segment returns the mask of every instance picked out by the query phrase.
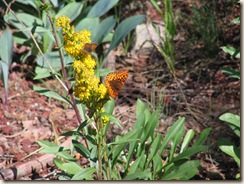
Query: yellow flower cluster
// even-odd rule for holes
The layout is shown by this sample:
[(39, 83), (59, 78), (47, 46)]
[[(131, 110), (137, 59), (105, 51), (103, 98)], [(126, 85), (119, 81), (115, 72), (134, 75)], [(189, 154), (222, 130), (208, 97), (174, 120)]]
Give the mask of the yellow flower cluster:
[(100, 79), (96, 77), (94, 73), (94, 69), (96, 65), (96, 62), (92, 56), (84, 52), (83, 49), (84, 45), (91, 42), (90, 38), (91, 34), (89, 31), (85, 30), (79, 32), (74, 30), (74, 26), (70, 26), (70, 19), (64, 16), (62, 16), (57, 19), (56, 25), (62, 28), (64, 40), (64, 48), (68, 54), (75, 58), (73, 65), (75, 76), (76, 84), (74, 88), (74, 92), (75, 96), (79, 98), (89, 109), (94, 108), (100, 108), (109, 98), (107, 91), (107, 89), (104, 84), (100, 83)]
[(74, 26), (71, 26), (70, 23), (70, 19), (65, 16), (62, 16), (58, 18), (57, 19), (56, 25), (59, 27), (62, 27), (63, 34), (64, 40), (64, 47), (67, 53), (73, 57), (77, 59), (81, 59), (81, 58), (84, 53), (83, 50), (82, 52), (85, 43), (89, 43), (91, 42), (90, 38), (91, 34), (89, 31), (85, 30), (83, 30), (80, 32), (74, 30)]

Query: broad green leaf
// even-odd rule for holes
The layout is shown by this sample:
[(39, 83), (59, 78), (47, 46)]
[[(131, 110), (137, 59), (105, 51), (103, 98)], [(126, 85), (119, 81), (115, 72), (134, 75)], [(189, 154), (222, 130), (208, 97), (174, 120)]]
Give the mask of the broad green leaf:
[(54, 161), (54, 163), (59, 169), (64, 170), (63, 164), (65, 163), (64, 160), (63, 160), (59, 158), (54, 158), (53, 163)]
[[(18, 13), (17, 16), (25, 25), (27, 27), (33, 27), (34, 24), (41, 26), (42, 26), (43, 23), (42, 20), (37, 17), (30, 14), (24, 13)], [(24, 28), (23, 26), (20, 30), (24, 29)], [(15, 17), (14, 19), (16, 20)]]
[(41, 147), (47, 148), (51, 148), (50, 147), (52, 148), (59, 147), (58, 145), (48, 141), (43, 140), (39, 140), (38, 143)]
[(141, 172), (136, 172), (132, 174), (128, 175), (127, 176), (122, 179), (124, 180), (132, 180), (141, 179), (146, 180), (150, 178), (151, 176), (150, 168), (147, 169)]
[(22, 4), (27, 7), (29, 7), (26, 5), (29, 5), (33, 7), (35, 9), (37, 9), (37, 7), (35, 3), (38, 3), (32, 0), (24, 0), (26, 1), (20, 0), (16, 0), (15, 2), (21, 3)]
[[(153, 158), (153, 174), (155, 174), (159, 172), (161, 170), (162, 170), (163, 165), (163, 161), (161, 157), (161, 155), (160, 157), (157, 153)], [(153, 178), (155, 178), (154, 175)]]
[(194, 160), (196, 161), (188, 161), (174, 168), (170, 173), (165, 173), (167, 174), (162, 175), (161, 179), (164, 180), (188, 180), (190, 179), (198, 173), (198, 168), (201, 164), (202, 163), (198, 160)]
[(142, 111), (143, 113), (146, 108), (145, 104), (139, 99), (137, 100), (136, 109), (136, 118), (137, 118), (141, 115)]
[(151, 146), (150, 147), (151, 151), (149, 157), (147, 165), (149, 165), (150, 162), (157, 153), (159, 149), (160, 145), (161, 146), (162, 137), (159, 133), (154, 139)]
[(199, 136), (195, 141), (193, 145), (194, 146), (201, 146), (206, 140), (211, 130), (211, 128), (207, 128), (203, 130)]
[(151, 138), (154, 134), (155, 128), (158, 122), (158, 113), (156, 110), (152, 115), (148, 115), (148, 116), (146, 114), (146, 120), (147, 118), (148, 117), (150, 117), (150, 121), (149, 119), (144, 130), (144, 133), (142, 137), (141, 136), (142, 140), (142, 145), (151, 135)]
[(75, 162), (69, 162), (67, 163), (63, 163), (63, 167), (65, 171), (66, 172), (70, 174), (74, 175), (81, 171), (82, 171), (83, 168), (80, 166), (81, 165)]
[(72, 21), (76, 18), (77, 18), (81, 11), (83, 7), (83, 4), (80, 2), (72, 2), (70, 3), (69, 3), (63, 8), (59, 11), (55, 17), (57, 18), (61, 16), (67, 16)]
[(79, 142), (75, 140), (72, 140), (72, 143), (76, 151), (80, 153), (80, 154), (86, 158), (89, 158), (90, 156), (90, 151), (83, 145)]
[(112, 114), (114, 110), (115, 106), (115, 102), (113, 98), (112, 100), (109, 100), (105, 105), (105, 112)]
[(38, 66), (36, 66), (35, 71), (35, 72), (37, 75), (32, 79), (36, 80), (46, 78), (51, 76), (51, 70), (48, 68), (42, 68)]
[(55, 92), (45, 88), (43, 88), (36, 86), (31, 86), (30, 88), (35, 91), (47, 97), (56, 99), (57, 100), (67, 103), (71, 105), (73, 104), (66, 98), (62, 96)]
[(173, 137), (172, 137), (171, 141), (171, 145), (170, 154), (168, 158), (169, 158), (169, 161), (172, 160), (173, 156), (174, 158), (174, 154), (175, 156), (177, 145), (178, 147), (183, 138), (185, 130), (183, 125), (180, 130), (179, 128), (179, 130), (178, 133)]
[(240, 58), (240, 52), (235, 49), (234, 47), (228, 46), (221, 46), (223, 47), (219, 47), (226, 53), (228, 53), (234, 57), (239, 58)]
[(139, 99), (137, 100), (136, 111), (136, 121), (133, 128), (134, 129), (142, 128), (144, 125), (145, 120), (145, 116), (144, 112), (146, 108), (146, 105)]
[(191, 130), (188, 130), (185, 136), (182, 144), (181, 147), (180, 153), (182, 153), (188, 146), (195, 134), (194, 130), (193, 129), (189, 129)]
[(135, 27), (143, 22), (145, 18), (145, 15), (137, 15), (130, 17), (122, 21), (115, 30), (112, 41), (111, 42), (110, 46), (107, 52), (108, 53), (113, 49), (117, 47), (127, 35), (130, 31), (134, 29)]
[(91, 38), (92, 42), (94, 42), (98, 44), (101, 44), (104, 38), (112, 31), (115, 26), (116, 22), (115, 18), (113, 16), (109, 16), (111, 17), (108, 17), (101, 22), (97, 28), (95, 33), (93, 34), (92, 34)]
[(219, 119), (228, 123), (231, 128), (235, 133), (236, 135), (240, 137), (240, 116), (230, 113), (226, 113), (222, 115), (219, 118)]
[(85, 30), (83, 29), (90, 31), (92, 35), (95, 35), (97, 30), (99, 26), (99, 18), (97, 17), (92, 18), (88, 17), (87, 17), (83, 19), (77, 24), (77, 26), (75, 28), (80, 31)]
[(220, 138), (218, 141), (219, 148), (225, 153), (229, 155), (234, 158), (234, 159), (240, 168), (240, 148), (236, 147), (231, 141), (225, 138)]
[(106, 13), (108, 11), (114, 6), (115, 6), (116, 3), (117, 5), (118, 0), (99, 0), (91, 9), (87, 16), (88, 17), (100, 17)]
[(234, 19), (231, 21), (236, 24), (240, 24), (240, 17), (238, 17)]
[(4, 61), (0, 60), (0, 78), (2, 79), (5, 90), (6, 96), (6, 100), (8, 96), (8, 79), (9, 69), (9, 65)]
[(222, 73), (226, 73), (227, 74), (231, 77), (240, 79), (240, 71), (230, 68), (223, 68), (221, 69)]
[[(58, 51), (51, 51), (53, 52), (49, 52), (44, 54), (46, 58), (49, 62), (51, 66), (55, 69), (60, 69), (61, 67), (60, 56)], [(37, 60), (37, 64), (42, 67), (45, 68), (49, 68), (49, 67), (41, 55), (38, 55)], [(66, 54), (64, 56), (64, 65), (65, 67), (70, 63), (73, 61), (72, 57)]]
[[(3, 31), (1, 36), (0, 39), (0, 58), (2, 59), (1, 63), (2, 62), (4, 61), (9, 67), (12, 62), (13, 50), (13, 37), (11, 32), (7, 29)], [(3, 69), (6, 67), (1, 68)], [(8, 74), (8, 71), (7, 72)]]
[[(51, 33), (51, 31), (50, 30), (43, 27), (37, 26), (35, 29), (34, 33), (49, 33), (47, 32)], [(21, 31), (25, 32), (30, 31), (32, 31), (33, 27), (32, 25), (31, 27), (27, 27), (20, 30)]]
[(208, 146), (196, 146), (188, 148), (181, 153), (177, 156), (173, 158), (171, 162), (175, 162), (183, 159), (190, 159), (191, 156), (197, 153), (205, 150), (208, 149)]
[(70, 154), (65, 151), (61, 151), (63, 152), (58, 152), (56, 155), (70, 161), (75, 161), (77, 160), (70, 155)]
[(184, 123), (185, 119), (184, 117), (180, 117), (172, 126), (169, 130), (166, 135), (163, 139), (163, 140), (159, 154), (160, 153), (162, 153), (166, 147), (170, 140), (172, 140), (178, 133), (182, 128)]
[(240, 127), (240, 116), (238, 115), (236, 115), (232, 113), (226, 113), (222, 115), (218, 118), (221, 120), (226, 122), (230, 124), (232, 124), (238, 127)]
[(96, 172), (96, 170), (97, 169), (93, 168), (89, 167), (91, 168), (85, 168), (75, 174), (71, 179), (72, 180), (94, 180), (92, 176), (92, 174)]
[(142, 153), (133, 163), (130, 167), (129, 171), (127, 175), (129, 175), (135, 173), (137, 171), (141, 171), (141, 168), (139, 167), (143, 159), (143, 157), (145, 157), (144, 153)]

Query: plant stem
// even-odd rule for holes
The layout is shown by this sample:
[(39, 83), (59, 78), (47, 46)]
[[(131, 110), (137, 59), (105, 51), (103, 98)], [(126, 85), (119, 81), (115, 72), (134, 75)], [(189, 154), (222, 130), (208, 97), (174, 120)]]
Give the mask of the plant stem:
[(98, 135), (97, 150), (98, 150), (97, 155), (98, 153), (98, 179), (101, 180), (103, 179), (102, 170), (102, 153), (101, 155), (102, 149), (102, 131), (101, 120), (100, 122), (99, 118), (96, 118), (97, 113), (96, 112), (95, 117), (96, 121), (95, 121), (97, 125)]
[[(62, 73), (65, 80), (66, 87), (69, 89), (70, 89), (70, 85), (69, 80), (67, 76), (66, 70), (64, 64), (63, 54), (61, 50), (61, 49), (58, 50), (59, 54), (62, 68)], [(52, 20), (51, 17), (47, 11), (47, 15), (51, 24), (51, 25), (53, 31), (53, 35), (58, 48), (60, 48), (61, 44), (59, 43), (59, 39), (58, 39), (56, 30)], [(77, 106), (75, 98), (73, 93), (70, 93), (71, 99), (73, 103), (73, 107), (75, 111), (77, 119), (79, 123), (80, 126), (81, 122), (82, 124), (81, 119)]]

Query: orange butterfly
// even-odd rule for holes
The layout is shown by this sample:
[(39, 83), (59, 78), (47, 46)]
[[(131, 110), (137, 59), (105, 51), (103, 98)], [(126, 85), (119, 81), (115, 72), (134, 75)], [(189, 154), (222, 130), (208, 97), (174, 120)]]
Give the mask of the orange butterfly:
[(90, 56), (92, 52), (94, 52), (98, 45), (95, 43), (85, 43), (83, 48), (83, 52), (87, 53), (85, 54), (90, 54)]
[(128, 77), (128, 70), (124, 69), (125, 70), (121, 70), (116, 72), (109, 73), (106, 77), (105, 80), (105, 84), (108, 90), (109, 95), (113, 98), (116, 98), (120, 92), (124, 84)]

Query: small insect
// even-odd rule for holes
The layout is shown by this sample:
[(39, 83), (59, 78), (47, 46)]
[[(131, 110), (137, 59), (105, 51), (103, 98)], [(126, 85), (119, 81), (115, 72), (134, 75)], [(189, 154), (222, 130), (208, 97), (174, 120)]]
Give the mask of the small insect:
[(94, 52), (98, 45), (95, 43), (85, 43), (83, 48), (83, 52), (85, 52), (87, 54), (91, 55), (92, 53), (93, 52)]
[(125, 70), (121, 70), (116, 72), (109, 73), (106, 77), (105, 80), (105, 84), (107, 88), (109, 94), (112, 98), (116, 98), (120, 92), (124, 84), (128, 77), (128, 70), (124, 69)]

